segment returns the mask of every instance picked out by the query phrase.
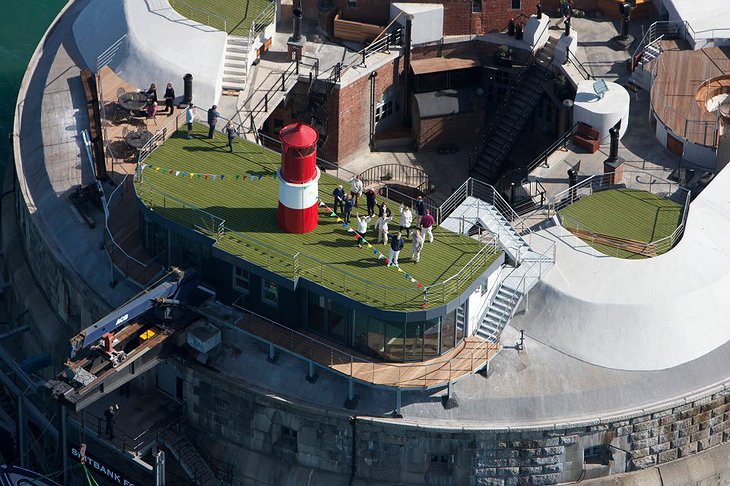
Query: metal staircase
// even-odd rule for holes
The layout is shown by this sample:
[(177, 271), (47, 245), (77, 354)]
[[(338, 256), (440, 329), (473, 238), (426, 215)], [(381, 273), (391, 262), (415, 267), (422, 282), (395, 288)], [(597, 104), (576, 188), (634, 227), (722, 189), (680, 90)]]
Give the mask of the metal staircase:
[(227, 39), (224, 63), (224, 72), (222, 82), (222, 86), (224, 90), (242, 91), (245, 89), (248, 70), (248, 61), (250, 45), (250, 39), (245, 37), (241, 37), (229, 35)]
[(532, 114), (544, 91), (543, 83), (548, 75), (557, 39), (551, 37), (546, 45), (532, 62), (526, 66), (520, 74), (516, 84), (510, 92), (494, 118), (482, 134), (475, 148), (470, 155), (470, 172), (472, 176), (488, 182), (495, 182), (504, 171), (506, 159)]
[(168, 428), (160, 433), (160, 440), (178, 462), (195, 486), (219, 486), (221, 482), (217, 480), (211, 468), (197, 451), (187, 438), (175, 432), (172, 428)]

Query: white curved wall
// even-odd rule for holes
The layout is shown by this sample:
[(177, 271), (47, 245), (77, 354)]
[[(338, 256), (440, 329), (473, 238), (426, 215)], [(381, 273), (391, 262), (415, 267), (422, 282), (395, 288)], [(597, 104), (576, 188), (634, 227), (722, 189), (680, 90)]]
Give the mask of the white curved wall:
[[(79, 50), (86, 64), (93, 70), (96, 66), (98, 56), (126, 33), (127, 37), (109, 65), (122, 79), (140, 88), (146, 89), (152, 82), (158, 86), (158, 96), (162, 97), (166, 83), (172, 82), (178, 97), (183, 95), (183, 76), (187, 73), (193, 74), (193, 103), (203, 107), (208, 107), (217, 102), (221, 92), (226, 39), (226, 33), (191, 21), (181, 16), (171, 9), (167, 0), (90, 0), (73, 25), (73, 32)], [(108, 99), (114, 96), (108, 93), (104, 95)]]
[(691, 205), (685, 233), (681, 241), (668, 253), (647, 260), (626, 260), (596, 255), (594, 250), (572, 235), (566, 237), (563, 228), (552, 228), (542, 233), (557, 241), (557, 266), (547, 274), (530, 295), (530, 314), (514, 323), (535, 338), (569, 355), (599, 366), (629, 370), (655, 370), (669, 368), (698, 358), (730, 340), (730, 171), (722, 171)]

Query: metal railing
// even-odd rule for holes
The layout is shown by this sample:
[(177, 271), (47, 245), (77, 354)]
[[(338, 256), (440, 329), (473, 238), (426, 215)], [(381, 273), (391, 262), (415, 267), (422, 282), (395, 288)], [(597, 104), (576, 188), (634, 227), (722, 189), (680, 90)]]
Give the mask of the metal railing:
[(228, 32), (227, 27), (227, 19), (220, 15), (212, 12), (208, 10), (193, 6), (183, 0), (170, 0), (170, 6), (181, 15), (189, 19), (209, 26), (215, 28), (224, 32)]
[(422, 307), (423, 303), (429, 305), (447, 304), (459, 292), (465, 290), (474, 280), (479, 272), (485, 270), (488, 262), (498, 251), (496, 239), (483, 246), (456, 274), (443, 281), (427, 286), (389, 287), (358, 276), (302, 252), (292, 254), (278, 249), (254, 237), (225, 226), (225, 220), (194, 205), (167, 193), (148, 180), (142, 170), (138, 170), (137, 184), (143, 184), (156, 194), (155, 199), (150, 192), (137, 190), (137, 197), (151, 209), (163, 212), (167, 209), (176, 208), (189, 210), (193, 215), (184, 214), (166, 215), (171, 219), (191, 227), (219, 242), (236, 242), (236, 249), (224, 245), (226, 250), (235, 255), (254, 262), (287, 278), (303, 277), (337, 291), (352, 295), (384, 308)]
[[(624, 171), (624, 180), (614, 183), (614, 173), (592, 175), (574, 186), (555, 195), (548, 206), (548, 218), (552, 215), (558, 215), (563, 226), (567, 229), (573, 229), (579, 232), (581, 239), (600, 244), (605, 247), (611, 247), (615, 249), (614, 256), (620, 256), (622, 251), (634, 254), (657, 255), (669, 251), (679, 240), (683, 234), (688, 215), (691, 198), (691, 192), (675, 183), (659, 178), (649, 173), (638, 171)], [(558, 213), (564, 208), (593, 193), (619, 187), (639, 190), (643, 190), (669, 199), (681, 201), (682, 207), (680, 221), (672, 234), (650, 242), (630, 242), (622, 243), (617, 237), (615, 241), (608, 242), (606, 236), (593, 229), (590, 225), (571, 216)]]
[(360, 178), (365, 185), (372, 184), (389, 183), (398, 182), (410, 187), (419, 188), (426, 188), (426, 193), (430, 185), (430, 180), (428, 174), (419, 167), (408, 166), (392, 163), (390, 164), (382, 164), (375, 166), (369, 168), (359, 174)]
[[(464, 340), (452, 350), (444, 352), (448, 357), (436, 358), (427, 362), (409, 362), (399, 363), (376, 361), (351, 354), (304, 333), (299, 332), (246, 309), (234, 305), (235, 312), (231, 314), (230, 324), (247, 335), (279, 350), (283, 350), (303, 359), (325, 367), (334, 372), (368, 384), (405, 389), (423, 389), (448, 383), (479, 370), (498, 351), (498, 345), (483, 341), (468, 351), (470, 356), (455, 360), (453, 354), (464, 352), (467, 344)], [(404, 358), (408, 355), (409, 338), (419, 342), (423, 346), (430, 344), (427, 337), (403, 338), (400, 352), (395, 354)], [(387, 352), (384, 346), (383, 352)]]
[(592, 79), (592, 75), (588, 70), (572, 51), (571, 49), (566, 49), (567, 57), (567, 61), (575, 67), (578, 72), (584, 80), (588, 80)]

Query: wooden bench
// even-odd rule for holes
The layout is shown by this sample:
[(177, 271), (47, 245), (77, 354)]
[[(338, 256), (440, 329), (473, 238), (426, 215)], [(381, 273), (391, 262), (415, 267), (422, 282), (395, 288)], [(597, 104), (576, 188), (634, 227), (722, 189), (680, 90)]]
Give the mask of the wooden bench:
[(334, 19), (334, 37), (339, 39), (360, 42), (369, 42), (373, 40), (384, 30), (383, 26), (352, 21), (341, 19), (339, 12)]
[(575, 133), (573, 136), (573, 143), (577, 146), (591, 153), (594, 153), (598, 151), (600, 147), (600, 133), (594, 128), (583, 123), (579, 123)]

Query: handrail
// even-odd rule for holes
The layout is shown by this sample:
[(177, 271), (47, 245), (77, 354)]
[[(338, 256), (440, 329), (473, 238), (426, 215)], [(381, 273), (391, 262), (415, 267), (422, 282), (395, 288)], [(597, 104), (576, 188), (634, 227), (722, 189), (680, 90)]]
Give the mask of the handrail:
[[(457, 365), (452, 357), (438, 357), (426, 362), (398, 362), (376, 361), (349, 353), (304, 333), (297, 331), (247, 309), (234, 305), (230, 325), (256, 339), (279, 349), (284, 350), (304, 359), (313, 361), (326, 367), (331, 371), (368, 384), (406, 389), (421, 389), (455, 380), (479, 369), (489, 357), (491, 349), (499, 345), (482, 340), (472, 351), (470, 360), (465, 359)], [(462, 340), (456, 347), (444, 353), (452, 353), (466, 347), (466, 341)], [(405, 360), (406, 344), (404, 335), (402, 343)], [(241, 310), (240, 315), (236, 315), (235, 309)], [(425, 340), (422, 335), (415, 339)], [(443, 376), (446, 367), (449, 373)]]
[[(183, 0), (169, 0), (172, 8), (182, 15), (190, 19), (191, 20), (196, 21), (214, 28), (217, 27), (211, 23), (211, 18), (215, 18), (223, 22), (223, 27), (222, 31), (227, 33), (227, 19), (220, 15), (212, 12), (208, 10), (193, 6)], [(199, 12), (207, 16), (207, 22), (193, 18), (193, 12)], [(175, 5), (179, 4), (183, 7), (189, 9), (191, 16), (185, 16), (181, 10)]]
[[(225, 220), (163, 191), (146, 178), (143, 171), (138, 170), (138, 182), (146, 185), (163, 197), (163, 207), (166, 207), (166, 199), (173, 201), (196, 212), (204, 215), (211, 220), (211, 230), (221, 227), (226, 231), (215, 236), (217, 241), (223, 238), (239, 238), (258, 251), (262, 249), (267, 252), (268, 268), (272, 267), (271, 257), (274, 253), (290, 272), (285, 275), (290, 278), (294, 278), (303, 276), (313, 281), (326, 281), (330, 284), (338, 285), (336, 281), (347, 282), (357, 281), (367, 293), (366, 298), (382, 299), (382, 305), (386, 307), (399, 307), (423, 295), (424, 303), (428, 301), (427, 296), (429, 291), (440, 289), (441, 300), (436, 300), (436, 303), (446, 303), (445, 283), (462, 278), (457, 284), (457, 290), (464, 285), (464, 281), (470, 283), (474, 278), (464, 277), (469, 272), (473, 272), (491, 256), (497, 253), (498, 246), (495, 239), (485, 245), (455, 274), (444, 281), (420, 288), (406, 287), (389, 287), (363, 278), (324, 262), (315, 257), (299, 252), (295, 255), (282, 251), (247, 234), (237, 231), (225, 226)], [(394, 293), (403, 297), (395, 302), (387, 298)], [(306, 260), (311, 266), (302, 266), (302, 260)], [(323, 272), (325, 268), (330, 272), (326, 279)], [(137, 197), (144, 201), (143, 196), (137, 191)], [(151, 206), (151, 201), (146, 201), (147, 206)], [(477, 263), (477, 258), (481, 258), (481, 262)], [(342, 285), (343, 291), (348, 287)], [(333, 272), (336, 276), (330, 277)]]
[(424, 184), (428, 187), (430, 183), (429, 175), (419, 167), (410, 166), (406, 166), (394, 163), (380, 164), (369, 168), (359, 174), (360, 178), (364, 184), (385, 182), (388, 183), (393, 181), (400, 182), (410, 186), (417, 187)]
[(592, 75), (590, 73), (587, 69), (571, 50), (572, 49), (566, 49), (567, 57), (568, 62), (570, 62), (584, 79), (584, 80), (588, 80), (592, 79)]

